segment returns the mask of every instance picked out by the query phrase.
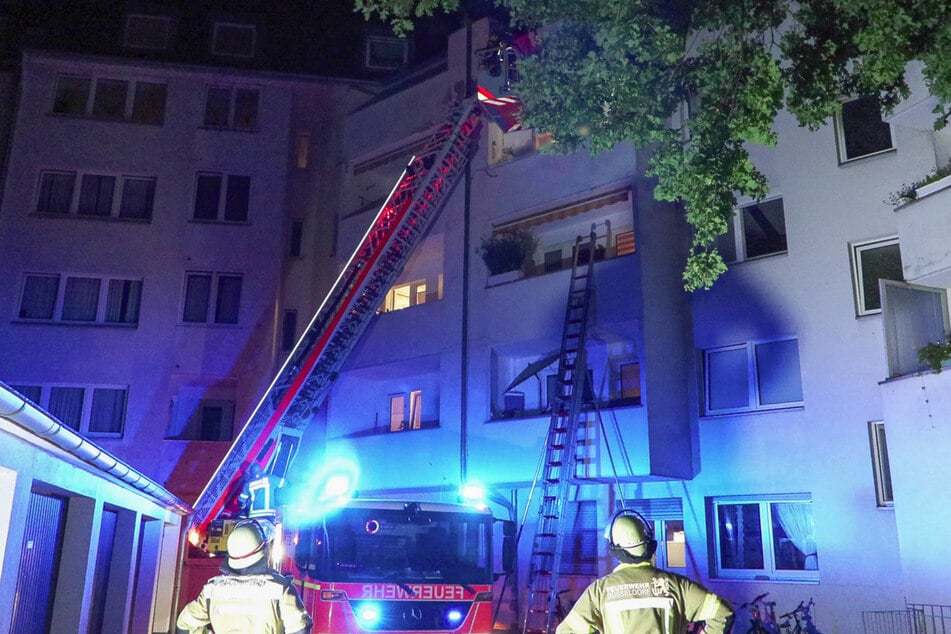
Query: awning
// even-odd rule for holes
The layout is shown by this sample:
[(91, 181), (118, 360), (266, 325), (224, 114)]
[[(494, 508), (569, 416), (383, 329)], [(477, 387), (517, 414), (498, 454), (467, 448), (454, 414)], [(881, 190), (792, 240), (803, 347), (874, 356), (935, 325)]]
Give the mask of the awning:
[(582, 214), (603, 207), (630, 200), (631, 194), (631, 189), (625, 189), (595, 196), (571, 203), (556, 207), (528, 217), (494, 226), (492, 231), (493, 235), (518, 229), (528, 229), (543, 224), (560, 220)]

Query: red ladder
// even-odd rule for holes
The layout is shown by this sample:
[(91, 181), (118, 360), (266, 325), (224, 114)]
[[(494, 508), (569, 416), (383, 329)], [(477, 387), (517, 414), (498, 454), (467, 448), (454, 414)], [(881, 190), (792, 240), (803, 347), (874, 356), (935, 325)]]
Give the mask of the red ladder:
[[(329, 293), (194, 505), (191, 527), (202, 533), (240, 489), (243, 476), (253, 462), (265, 466), (280, 443), (281, 429), (288, 430), (287, 438), (297, 439), (326, 397), (335, 378), (433, 219), (438, 215), (461, 176), (474, 148), (481, 120), (479, 106), (474, 98), (458, 105), (420, 153), (413, 157)], [(279, 463), (285, 472), (293, 455), (270, 462)], [(284, 451), (295, 451), (297, 440), (292, 440), (293, 447)]]

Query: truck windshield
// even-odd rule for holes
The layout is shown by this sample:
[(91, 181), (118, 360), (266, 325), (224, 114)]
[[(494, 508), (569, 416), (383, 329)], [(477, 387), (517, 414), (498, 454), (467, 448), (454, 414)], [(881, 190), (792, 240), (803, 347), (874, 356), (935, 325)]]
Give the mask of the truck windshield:
[(298, 567), (310, 576), (327, 581), (360, 582), (485, 584), (492, 583), (491, 518), (467, 513), (428, 512), (411, 515), (402, 510), (352, 509), (344, 508), (317, 525), (301, 530), (295, 557)]

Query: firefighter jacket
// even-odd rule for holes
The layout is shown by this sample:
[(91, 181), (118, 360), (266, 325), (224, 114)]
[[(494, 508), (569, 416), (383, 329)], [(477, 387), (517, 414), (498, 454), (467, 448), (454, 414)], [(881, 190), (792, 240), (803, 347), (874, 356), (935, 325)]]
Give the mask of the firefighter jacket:
[(637, 564), (620, 564), (612, 573), (593, 582), (583, 593), (557, 629), (555, 634), (589, 634), (595, 630), (604, 634), (667, 634), (684, 633), (689, 622), (706, 622), (705, 634), (722, 634), (731, 630), (734, 614), (732, 608), (728, 603), (699, 584), (681, 575), (658, 569), (645, 562)]
[(312, 619), (305, 609), (296, 588), (288, 578), (267, 567), (267, 562), (263, 560), (243, 570), (233, 570), (225, 564), (220, 568), (224, 574), (212, 578), (204, 586), (199, 596), (184, 607), (179, 616), (176, 624), (179, 634), (205, 632), (209, 625), (216, 634), (307, 634), (311, 633)]

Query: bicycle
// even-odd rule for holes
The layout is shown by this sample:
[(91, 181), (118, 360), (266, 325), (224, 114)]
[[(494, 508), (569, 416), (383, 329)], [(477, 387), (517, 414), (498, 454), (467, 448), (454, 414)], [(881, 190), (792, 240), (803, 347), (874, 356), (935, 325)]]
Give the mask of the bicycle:
[(815, 604), (811, 597), (808, 603), (801, 601), (795, 609), (778, 617), (783, 620), (780, 624), (780, 629), (782, 634), (820, 634), (813, 623), (809, 608)]
[(750, 623), (750, 627), (745, 634), (780, 634), (776, 624), (774, 610), (775, 602), (768, 602), (764, 600), (770, 593), (763, 593), (749, 602), (742, 604), (741, 608), (748, 610), (751, 616)]

